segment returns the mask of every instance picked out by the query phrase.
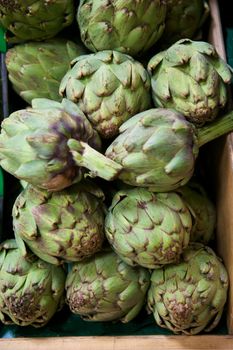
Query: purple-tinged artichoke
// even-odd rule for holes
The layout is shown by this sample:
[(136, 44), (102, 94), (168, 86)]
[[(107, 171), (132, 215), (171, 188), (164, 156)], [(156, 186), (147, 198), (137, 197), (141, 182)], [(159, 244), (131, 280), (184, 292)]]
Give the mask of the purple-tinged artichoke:
[(20, 194), (16, 200), (13, 209), (13, 225), (16, 239), (22, 254), (26, 254), (26, 245), (30, 248), (32, 252), (40, 258), (52, 264), (60, 264), (64, 261), (80, 261), (92, 255), (101, 249), (104, 238), (104, 218), (103, 195), (102, 191), (95, 185), (87, 182), (81, 182), (59, 192), (51, 192), (30, 186), (27, 186)]
[(91, 125), (81, 110), (75, 104), (70, 101), (63, 99), (61, 103), (46, 99), (34, 99), (32, 102), (32, 108), (16, 111), (2, 122), (2, 128), (0, 136), (0, 164), (2, 168), (16, 177), (38, 187), (53, 191), (61, 190), (82, 179), (83, 173), (83, 169), (76, 166), (71, 154), (67, 145), (67, 141), (71, 138), (85, 141), (97, 149), (100, 149), (101, 144), (100, 139), (96, 131), (94, 131)]

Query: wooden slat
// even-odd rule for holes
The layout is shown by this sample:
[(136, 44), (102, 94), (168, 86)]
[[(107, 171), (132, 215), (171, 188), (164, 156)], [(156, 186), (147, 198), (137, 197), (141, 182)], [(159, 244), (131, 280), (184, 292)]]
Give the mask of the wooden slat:
[[(228, 298), (227, 317), (228, 330), (229, 334), (233, 334), (233, 255), (233, 135), (232, 133), (225, 137), (221, 138), (221, 141), (213, 143), (212, 152), (210, 152), (214, 166), (212, 168), (212, 173), (215, 178), (214, 184), (216, 192), (217, 214), (217, 250), (219, 254), (223, 259), (225, 265), (228, 271), (230, 283)], [(221, 57), (226, 61), (226, 55), (220, 17), (219, 9), (217, 0), (210, 0), (209, 2), (211, 13), (211, 24), (209, 40), (215, 47)]]
[(182, 350), (186, 349), (191, 350), (233, 350), (233, 337), (229, 336), (139, 336), (130, 337), (79, 337), (57, 338), (25, 339), (24, 338), (18, 339), (9, 339), (6, 343), (4, 340), (0, 342), (0, 349), (3, 350), (77, 350)]
[(226, 60), (226, 54), (224, 42), (224, 37), (223, 37), (221, 21), (218, 3), (218, 0), (209, 0), (209, 3), (211, 18), (210, 26), (209, 35), (208, 41), (214, 44), (215, 47), (219, 55), (225, 60)]
[(212, 148), (212, 151), (215, 151), (215, 158), (213, 164), (213, 168), (215, 172), (215, 184), (217, 204), (217, 251), (223, 260), (229, 275), (230, 284), (228, 296), (227, 315), (228, 333), (233, 335), (233, 134), (231, 134), (215, 143)]

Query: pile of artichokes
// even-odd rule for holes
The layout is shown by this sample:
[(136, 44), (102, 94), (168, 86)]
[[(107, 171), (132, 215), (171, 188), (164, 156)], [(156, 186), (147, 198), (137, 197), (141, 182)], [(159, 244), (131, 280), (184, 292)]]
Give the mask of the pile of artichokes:
[(115, 321), (130, 322), (144, 308), (154, 315), (155, 323), (178, 334), (195, 334), (213, 329), (219, 322), (227, 299), (228, 275), (222, 261), (212, 249), (216, 222), (216, 211), (211, 194), (203, 187), (204, 179), (199, 178), (196, 163), (200, 147), (233, 129), (233, 112), (227, 109), (228, 89), (232, 76), (230, 67), (223, 61), (210, 43), (197, 39), (209, 10), (206, 0), (139, 0), (81, 0), (77, 6), (74, 1), (0, 0), (0, 24), (7, 30), (6, 37), (9, 44), (5, 62), (11, 87), (20, 97), (22, 108), (15, 110), (2, 122), (0, 138), (0, 165), (7, 172), (26, 184), (18, 196), (12, 208), (14, 237), (0, 243), (0, 321), (6, 324), (40, 327), (46, 325), (57, 311), (67, 304), (71, 312), (89, 321)]

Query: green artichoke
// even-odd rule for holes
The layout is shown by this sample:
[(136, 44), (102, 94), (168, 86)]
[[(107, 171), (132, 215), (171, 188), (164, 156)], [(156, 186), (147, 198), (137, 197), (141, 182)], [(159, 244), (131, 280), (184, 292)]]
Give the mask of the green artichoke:
[(149, 287), (150, 275), (149, 271), (141, 267), (137, 268), (133, 268), (124, 263), (113, 251), (108, 252), (102, 252), (97, 254), (93, 257), (86, 261), (74, 264), (67, 277), (66, 284), (66, 299), (71, 311), (82, 316), (85, 320), (94, 321), (107, 321), (120, 320), (125, 323), (131, 321), (139, 312), (145, 302), (146, 293)]
[(114, 197), (105, 220), (105, 228), (106, 236), (116, 253), (120, 256), (123, 261), (132, 266), (139, 265), (151, 269), (157, 268), (164, 264), (168, 264), (179, 261), (180, 254), (188, 246), (192, 224), (192, 216), (186, 204), (178, 194), (172, 192), (168, 193), (153, 193), (143, 188), (135, 188), (127, 190), (119, 191)]
[(68, 26), (73, 22), (75, 11), (73, 0), (0, 0), (0, 24), (15, 36), (9, 40), (16, 42), (32, 40), (42, 40), (54, 37), (58, 33), (64, 28)]
[(192, 38), (198, 31), (202, 26), (209, 14), (209, 8), (208, 3), (204, 0), (166, 0), (167, 7), (167, 11), (165, 23), (165, 29), (160, 39), (161, 46), (168, 46), (183, 38)]
[(124, 1), (120, 0), (81, 0), (78, 10), (77, 19), (79, 26), (82, 40), (87, 47), (92, 51), (99, 51), (111, 49), (132, 55), (137, 55), (143, 53), (156, 43), (162, 34), (165, 26), (166, 6), (165, 1), (161, 0), (142, 0), (138, 1), (132, 0), (128, 0)]
[(46, 263), (30, 253), (26, 257), (22, 256), (14, 240), (8, 240), (0, 245), (0, 319), (3, 323), (8, 324), (14, 323), (21, 326), (31, 325), (35, 327), (42, 327), (49, 321), (57, 310), (63, 305), (64, 299), (64, 291), (66, 276), (64, 269), (50, 264)]
[(153, 313), (156, 322), (159, 326), (170, 329), (175, 333), (182, 333), (190, 335), (196, 334), (204, 330), (207, 332), (213, 329), (219, 323), (227, 297), (228, 285), (228, 276), (224, 266), (211, 248), (195, 243), (185, 250), (182, 261), (178, 264), (164, 266), (163, 268), (154, 271), (151, 276), (151, 286), (148, 293), (148, 307)]
[(209, 198), (205, 190), (202, 185), (194, 181), (190, 181), (187, 185), (178, 188), (175, 192), (179, 193), (189, 206), (192, 210), (193, 220), (193, 225), (191, 233), (190, 241), (201, 242), (206, 244), (213, 239), (215, 226), (216, 222), (216, 213), (215, 206)]
[(59, 94), (59, 86), (61, 80), (70, 67), (70, 63), (73, 59), (86, 52), (85, 48), (83, 46), (75, 44), (74, 42), (63, 39), (52, 39), (45, 42), (33, 42), (17, 45), (7, 51), (6, 58), (6, 64), (9, 78), (15, 91), (27, 102), (31, 104), (32, 99), (37, 98), (49, 98), (56, 101), (61, 101), (61, 97)]
[(2, 122), (2, 128), (0, 136), (0, 165), (7, 171), (19, 179), (24, 180), (36, 186), (53, 191), (60, 190), (82, 179), (83, 169), (77, 167), (74, 162), (67, 146), (67, 140), (72, 137), (86, 141), (91, 144), (95, 148), (100, 148), (100, 139), (83, 113), (73, 102), (64, 99), (61, 103), (45, 99), (33, 99), (31, 108), (14, 112)]
[(79, 57), (72, 62), (73, 67), (65, 76), (62, 80), (60, 87), (60, 94), (72, 101), (78, 104), (79, 108), (86, 114), (95, 129), (99, 132), (101, 136), (107, 138), (118, 135), (120, 125), (135, 114), (139, 112), (147, 109), (151, 106), (150, 83), (150, 78), (145, 68), (138, 62), (129, 56), (115, 51), (104, 51), (93, 54), (86, 55)]
[(23, 254), (26, 254), (25, 244), (30, 248), (32, 252), (45, 261), (54, 264), (59, 264), (65, 261), (79, 261), (92, 255), (101, 249), (104, 238), (104, 229), (103, 194), (101, 190), (95, 186), (89, 183), (80, 183), (58, 192), (50, 192), (29, 186), (21, 192), (15, 202), (13, 209), (13, 226), (17, 242)]
[(190, 121), (199, 124), (203, 124), (216, 118), (219, 112), (226, 104), (228, 96), (227, 91), (227, 84), (230, 84), (232, 75), (230, 68), (218, 55), (214, 47), (207, 42), (193, 41), (184, 39), (177, 42), (165, 51), (159, 53), (152, 57), (148, 64), (148, 71), (151, 76), (152, 91), (152, 95), (155, 105), (159, 107), (169, 108), (173, 108), (180, 112)]
[(124, 182), (132, 186), (148, 187), (152, 190), (158, 192), (167, 192), (175, 189), (187, 183), (194, 171), (195, 161), (198, 155), (199, 147), (233, 129), (233, 111), (218, 119), (207, 126), (197, 129), (193, 124), (188, 122), (181, 114), (173, 110), (159, 108), (145, 111), (134, 116), (124, 123), (120, 128), (120, 134), (110, 145), (107, 149), (104, 155), (99, 153), (84, 142), (79, 142), (76, 140), (69, 140), (68, 145), (77, 164), (90, 170), (90, 176), (99, 176), (107, 180), (112, 180), (118, 178)]

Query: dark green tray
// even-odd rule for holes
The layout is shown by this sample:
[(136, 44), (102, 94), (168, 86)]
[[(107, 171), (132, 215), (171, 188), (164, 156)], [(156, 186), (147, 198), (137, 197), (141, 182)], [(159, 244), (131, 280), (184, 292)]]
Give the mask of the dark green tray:
[[(127, 324), (124, 324), (119, 322), (115, 323), (107, 322), (93, 322), (83, 321), (79, 316), (71, 314), (67, 308), (65, 307), (61, 312), (57, 313), (49, 323), (45, 327), (37, 329), (30, 326), (25, 327), (13, 326), (0, 326), (0, 338), (34, 337), (56, 337), (63, 336), (61, 337), (84, 336), (113, 336), (146, 335), (173, 335), (173, 333), (160, 327), (156, 326), (152, 315), (147, 315), (146, 311), (144, 310), (132, 321)], [(216, 328), (209, 334), (226, 335), (227, 333), (227, 328), (224, 315), (221, 321), (217, 328)]]

